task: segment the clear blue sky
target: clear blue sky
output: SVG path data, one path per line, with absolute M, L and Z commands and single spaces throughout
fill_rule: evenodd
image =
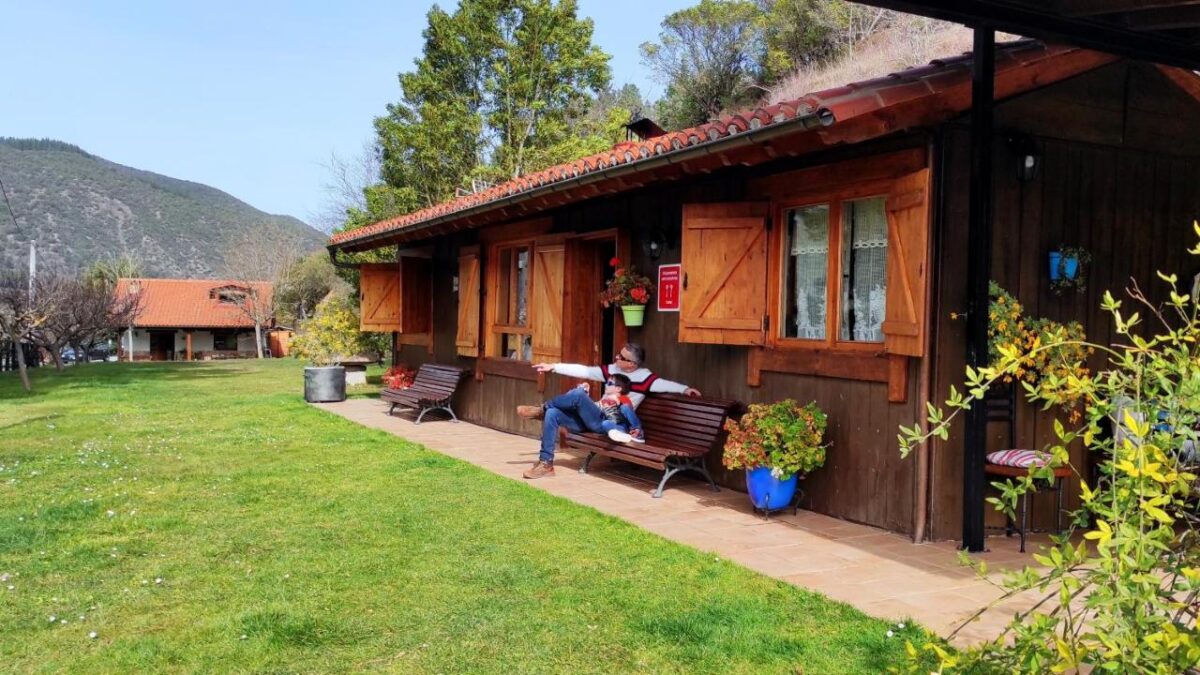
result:
M 4 23 L 0 95 L 0 136 L 49 137 L 69 142 L 115 162 L 217 187 L 263 210 L 308 219 L 320 208 L 330 152 L 352 158 L 372 135 L 372 119 L 399 97 L 396 73 L 409 69 L 420 52 L 425 13 L 434 3 L 414 0 L 325 2 L 242 1 L 170 2 L 109 2 L 0 0 L 0 22 Z M 697 0 L 579 0 L 581 15 L 594 18 L 594 41 L 612 56 L 613 84 L 636 83 L 646 95 L 658 96 L 662 90 L 641 65 L 637 45 L 656 38 L 662 17 Z

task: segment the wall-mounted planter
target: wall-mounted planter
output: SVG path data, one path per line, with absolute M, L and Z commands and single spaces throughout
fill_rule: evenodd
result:
M 1079 260 L 1077 256 L 1068 256 L 1064 257 L 1060 251 L 1049 251 L 1049 269 L 1051 281 L 1059 281 L 1060 279 L 1073 280 L 1077 277 L 1079 269 Z
M 632 327 L 639 327 L 643 325 L 645 310 L 645 305 L 635 304 L 633 305 L 622 305 L 621 308 L 625 325 Z

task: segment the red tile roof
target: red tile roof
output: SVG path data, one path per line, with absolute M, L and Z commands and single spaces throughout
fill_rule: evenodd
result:
M 215 291 L 228 287 L 245 288 L 245 283 L 228 280 L 164 279 L 139 278 L 135 279 L 123 278 L 118 280 L 116 292 L 119 298 L 136 291 L 140 296 L 140 310 L 133 326 L 143 328 L 253 328 L 253 321 L 235 305 L 220 302 Z M 259 301 L 268 304 L 272 302 L 273 285 L 268 282 L 251 282 L 251 286 L 257 289 Z
M 970 108 L 971 57 L 968 53 L 874 79 L 808 94 L 800 98 L 727 116 L 713 122 L 637 142 L 621 142 L 609 150 L 514 179 L 491 188 L 358 229 L 334 234 L 330 244 L 344 245 L 385 234 L 398 233 L 452 215 L 620 165 L 630 165 L 728 139 L 743 133 L 799 120 L 807 123 L 794 125 L 794 132 L 829 136 L 828 142 L 855 142 L 947 119 Z M 1067 46 L 1048 45 L 1029 39 L 998 45 L 995 63 L 998 99 L 1038 88 L 1111 62 L 1117 57 Z M 835 130 L 862 117 L 863 125 L 840 136 Z

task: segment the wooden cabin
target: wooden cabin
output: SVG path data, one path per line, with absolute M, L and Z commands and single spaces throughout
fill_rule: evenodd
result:
M 119 360 L 124 361 L 189 361 L 257 357 L 254 321 L 241 307 L 254 301 L 268 308 L 272 300 L 273 285 L 267 281 L 248 284 L 229 280 L 130 278 L 118 279 L 116 296 L 137 295 L 139 310 L 131 326 L 117 327 Z M 264 340 L 270 325 L 263 325 L 261 331 Z
M 398 246 L 398 263 L 363 266 L 363 328 L 397 332 L 397 360 L 413 365 L 432 360 L 474 370 L 454 408 L 467 421 L 534 437 L 539 425 L 517 418 L 513 408 L 561 392 L 571 383 L 534 373 L 530 362 L 607 363 L 626 339 L 644 344 L 653 370 L 714 396 L 755 403 L 789 398 L 816 401 L 829 415 L 827 466 L 806 479 L 804 508 L 918 537 L 955 538 L 961 533 L 962 430 L 901 460 L 896 439 L 898 427 L 919 421 L 927 401 L 940 401 L 963 373 L 965 340 L 965 283 L 971 59 L 961 56 L 641 140 L 417 212 L 334 236 L 331 254 Z M 1134 276 L 1150 289 L 1157 267 L 1190 275 L 1200 270 L 1184 252 L 1200 209 L 1200 78 L 1188 71 L 1135 62 L 1092 51 L 1025 40 L 997 47 L 993 275 L 1036 315 L 1083 322 L 1090 338 L 1105 341 L 1111 332 L 1099 308 L 1100 294 Z M 661 265 L 681 264 L 681 311 L 647 310 L 644 327 L 630 327 L 596 300 L 615 258 L 654 278 Z M 1056 296 L 1050 290 L 1046 252 L 1062 244 L 1086 247 L 1093 254 L 1087 295 Z M 1050 417 L 1018 402 L 1017 445 L 1032 448 L 1050 440 Z M 724 471 L 715 455 L 708 460 L 720 483 L 744 490 L 742 475 Z

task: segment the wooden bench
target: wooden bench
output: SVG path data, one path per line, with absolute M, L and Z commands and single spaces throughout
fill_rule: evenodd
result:
M 665 471 L 653 496 L 661 498 L 666 481 L 680 471 L 693 471 L 703 475 L 715 493 L 718 489 L 704 463 L 706 456 L 715 449 L 719 451 L 724 443 L 723 421 L 740 405 L 736 401 L 695 398 L 672 394 L 650 394 L 637 409 L 647 443 L 616 443 L 604 435 L 588 432 L 578 433 L 566 432 L 563 446 L 589 452 L 580 471 L 587 474 L 591 462 L 597 454 Z
M 453 396 L 466 373 L 463 368 L 434 364 L 425 364 L 420 366 L 411 386 L 405 389 L 384 389 L 381 394 L 381 399 L 392 404 L 387 414 L 392 415 L 397 405 L 419 410 L 415 423 L 420 424 L 424 415 L 433 410 L 443 410 L 448 412 L 453 422 L 459 421 L 450 406 Z

